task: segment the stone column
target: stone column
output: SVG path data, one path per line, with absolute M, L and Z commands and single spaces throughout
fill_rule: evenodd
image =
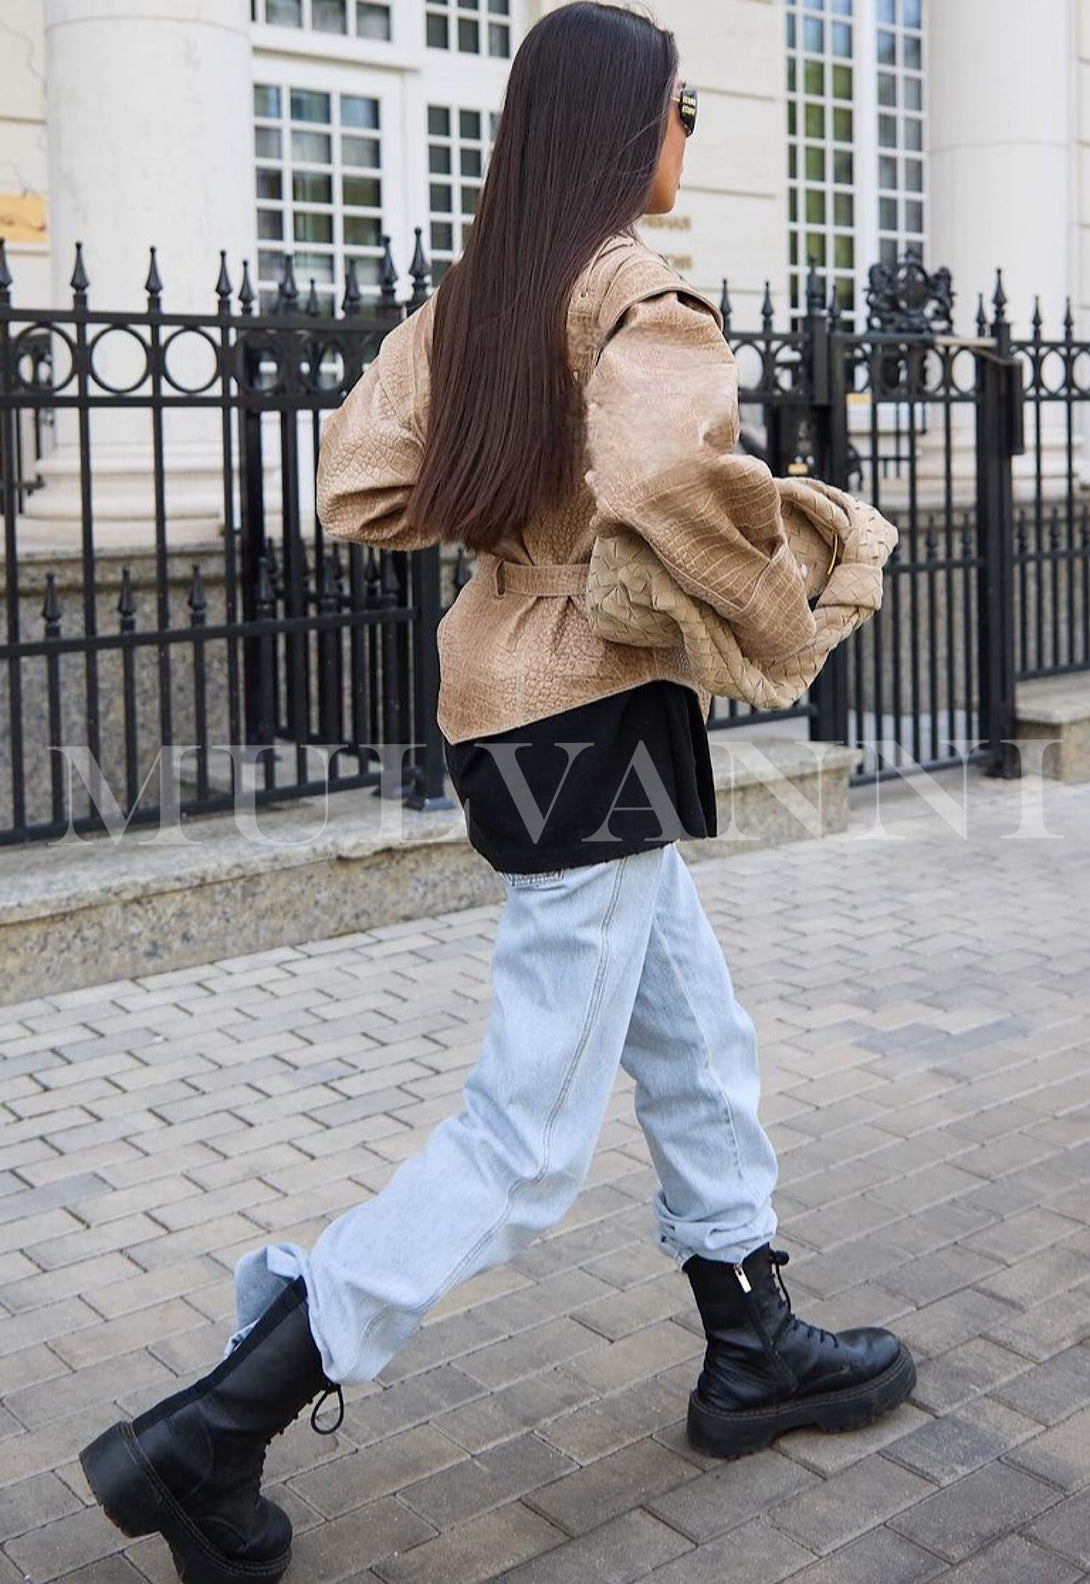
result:
M 149 245 L 157 247 L 165 311 L 215 313 L 219 249 L 225 248 L 236 291 L 243 257 L 254 258 L 251 20 L 244 0 L 121 0 L 45 0 L 50 223 L 54 304 L 69 304 L 75 242 L 83 242 L 93 310 L 142 311 Z M 133 410 L 93 416 L 96 542 L 144 542 L 152 536 L 149 414 Z M 187 527 L 187 537 L 206 537 L 219 521 L 222 498 L 216 413 L 187 413 L 167 418 L 170 523 Z M 63 544 L 79 521 L 78 460 L 68 423 L 46 468 L 47 487 L 31 498 L 21 538 Z M 101 357 L 123 383 L 135 367 L 135 348 L 116 336 Z M 176 368 L 199 376 L 209 357 L 193 340 L 177 347 Z
M 1061 337 L 1065 299 L 1073 290 L 1074 221 L 1070 173 L 1073 124 L 1074 41 L 1069 0 L 955 0 L 935 0 L 928 6 L 927 129 L 930 166 L 929 267 L 949 266 L 956 294 L 955 327 L 959 334 L 974 335 L 978 292 L 983 292 L 989 320 L 997 268 L 1002 268 L 1008 318 L 1017 337 L 1029 337 L 1035 296 L 1039 295 L 1046 339 Z M 1066 468 L 1061 446 L 1063 411 L 1049 412 L 1046 490 L 1059 489 Z M 1015 460 L 1015 475 L 1025 475 L 1028 458 Z
M 932 261 L 950 266 L 958 296 L 955 313 L 958 332 L 972 334 L 978 290 L 990 300 L 997 267 L 1001 267 L 1015 334 L 1029 334 L 1034 295 L 1039 293 L 1047 333 L 1060 333 L 1065 297 L 1072 289 L 1071 250 L 1072 224 L 1069 159 L 1073 49 L 1067 0 L 1046 0 L 1029 7 L 1021 0 L 941 0 L 928 8 L 928 125 L 930 168 L 930 250 Z

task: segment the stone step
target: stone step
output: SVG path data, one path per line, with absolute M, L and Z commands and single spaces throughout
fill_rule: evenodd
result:
M 1015 690 L 1015 737 L 1036 742 L 1040 761 L 1030 760 L 1030 748 L 1022 748 L 1023 771 L 1033 770 L 1047 777 L 1066 782 L 1090 781 L 1090 672 L 1082 671 L 1042 677 L 1018 683 Z
M 249 826 L 238 812 L 187 820 L 177 827 L 134 827 L 119 836 L 100 835 L 0 850 L 0 1004 L 125 977 L 134 977 L 503 900 L 503 881 L 468 844 L 461 808 L 421 813 L 362 789 L 258 810 Z M 849 774 L 863 754 L 855 748 L 768 735 L 748 728 L 745 739 L 735 730 L 712 735 L 712 749 L 720 836 L 678 844 L 687 860 L 703 860 L 846 830 Z

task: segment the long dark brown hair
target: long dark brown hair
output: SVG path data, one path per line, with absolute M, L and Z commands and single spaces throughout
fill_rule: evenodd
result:
M 631 229 L 647 206 L 666 130 L 678 54 L 674 36 L 639 11 L 589 0 L 574 0 L 543 16 L 526 34 L 511 64 L 495 141 L 465 248 L 435 289 L 428 434 L 418 478 L 406 505 L 406 518 L 446 541 L 486 550 L 542 508 L 560 503 L 578 483 L 583 415 L 582 389 L 571 376 L 567 343 L 567 306 L 575 280 L 605 238 Z

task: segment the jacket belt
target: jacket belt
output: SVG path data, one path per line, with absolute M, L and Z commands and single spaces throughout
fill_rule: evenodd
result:
M 488 552 L 482 552 L 477 559 L 484 563 L 482 570 L 486 576 L 491 575 L 496 595 L 502 595 L 505 591 L 550 596 L 571 596 L 581 600 L 586 590 L 589 562 L 532 564 L 507 561 Z

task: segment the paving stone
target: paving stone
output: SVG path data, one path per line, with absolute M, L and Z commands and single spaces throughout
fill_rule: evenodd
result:
M 745 1580 L 745 1584 L 777 1584 L 813 1559 L 811 1554 L 762 1519 L 755 1519 L 732 1530 L 728 1536 L 689 1551 L 650 1574 L 656 1584 L 722 1584 L 726 1577 Z
M 956 1584 L 1081 1584 L 1085 1577 L 1078 1567 L 1018 1535 L 1012 1535 L 1001 1539 L 959 1566 L 956 1571 Z
M 814 1473 L 830 1475 L 879 1451 L 897 1444 L 920 1428 L 933 1422 L 929 1416 L 908 1401 L 880 1417 L 874 1424 L 847 1434 L 829 1434 L 816 1429 L 798 1429 L 778 1438 L 776 1444 L 778 1450 Z
M 901 1322 L 899 1329 L 903 1339 L 913 1351 L 928 1355 L 940 1354 L 979 1335 L 1012 1314 L 1010 1306 L 999 1299 L 970 1288 L 947 1296 L 921 1308 Z
M 793 1584 L 877 1584 L 920 1584 L 939 1575 L 943 1567 L 940 1560 L 886 1527 L 877 1527 L 823 1559 L 812 1563 L 791 1575 Z
M 1083 1409 L 1055 1426 L 1016 1446 L 1006 1456 L 1006 1461 L 1070 1492 L 1090 1483 L 1090 1409 Z
M 566 1361 L 565 1370 L 602 1392 L 617 1389 L 657 1373 L 684 1359 L 701 1357 L 705 1349 L 704 1339 L 673 1321 L 648 1326 L 616 1342 L 601 1344 L 580 1352 Z
M 1086 1340 L 1087 1333 L 1087 1300 L 1085 1291 L 1075 1291 L 1058 1295 L 1048 1302 L 1037 1305 L 1021 1314 L 998 1320 L 985 1329 L 988 1338 L 1031 1359 L 1043 1361 L 1059 1353 L 1072 1344 Z
M 583 1464 L 605 1456 L 662 1428 L 685 1414 L 688 1396 L 660 1376 L 579 1407 L 552 1420 L 542 1431 L 544 1438 L 561 1451 Z
M 943 1489 L 890 1520 L 890 1526 L 910 1540 L 952 1562 L 959 1562 L 995 1539 L 1017 1529 L 1060 1500 L 1059 1493 L 1042 1482 L 1000 1463 L 980 1470 Z
M 1028 1538 L 1090 1569 L 1090 1493 L 1082 1493 L 1059 1503 L 1056 1507 L 1029 1527 L 1026 1533 Z
M 51 1472 L 36 1475 L 0 1490 L 0 1542 L 5 1542 L 29 1530 L 38 1529 L 74 1512 L 81 1510 L 82 1504 L 65 1484 Z
M 624 1584 L 643 1577 L 689 1547 L 680 1535 L 645 1512 L 637 1510 L 623 1515 L 604 1525 L 504 1574 L 505 1584 L 584 1584 L 591 1578 L 598 1584 Z
M 1072 1347 L 994 1389 L 993 1396 L 1044 1424 L 1053 1424 L 1090 1402 L 1090 1347 Z
M 440 1530 L 508 1502 L 551 1482 L 575 1468 L 575 1464 L 535 1435 L 527 1434 L 503 1443 L 473 1458 L 464 1459 L 446 1470 L 419 1481 L 401 1491 L 401 1499 Z
M 759 1515 L 790 1494 L 793 1499 L 817 1482 L 814 1476 L 772 1448 L 733 1463 L 721 1464 L 665 1495 L 650 1499 L 645 1504 L 649 1510 L 697 1544 L 704 1544 L 749 1519 Z
M 528 1500 L 529 1504 L 556 1525 L 574 1535 L 582 1534 L 608 1521 L 629 1508 L 644 1505 L 650 1497 L 658 1496 L 693 1478 L 693 1466 L 652 1440 L 645 1440 L 603 1457 L 535 1492 Z
M 370 1567 L 381 1558 L 394 1556 L 430 1538 L 436 1531 L 424 1520 L 393 1498 L 384 1498 L 326 1522 L 301 1535 L 293 1546 L 293 1569 L 301 1579 L 321 1580 L 323 1584 L 335 1584 Z
M 380 1497 L 390 1494 L 464 1460 L 466 1452 L 431 1426 L 423 1425 L 391 1437 L 365 1450 L 355 1450 L 295 1479 L 291 1487 L 324 1516 L 333 1517 Z
M 126 1539 L 97 1506 L 68 1515 L 7 1542 L 6 1549 L 8 1556 L 36 1584 L 46 1584 L 63 1575 L 121 1550 Z
M 899 1440 L 886 1450 L 889 1457 L 940 1485 L 945 1485 L 998 1458 L 1038 1431 L 1036 1422 L 987 1398 L 978 1398 L 963 1406 L 957 1413 L 932 1421 Z
M 139 1350 L 102 1361 L 79 1371 L 9 1394 L 5 1406 L 29 1429 L 37 1429 L 73 1414 L 88 1406 L 120 1400 L 123 1393 L 146 1387 L 155 1387 L 160 1395 L 173 1387 L 176 1378 L 168 1368 L 146 1351 Z
M 344 1433 L 354 1445 L 363 1446 L 427 1421 L 447 1409 L 487 1395 L 483 1386 L 451 1366 L 442 1366 L 382 1388 L 379 1392 L 354 1405 L 345 1420 Z
M 927 1496 L 935 1487 L 929 1482 L 889 1461 L 880 1453 L 839 1472 L 784 1501 L 780 1500 L 768 1509 L 769 1519 L 800 1543 L 820 1555 L 839 1547 Z
M 933 1414 L 947 1413 L 978 1396 L 1024 1372 L 1031 1366 L 1025 1358 L 984 1338 L 972 1339 L 934 1358 L 917 1362 L 917 1383 L 911 1399 Z
M 484 1580 L 502 1576 L 509 1570 L 565 1541 L 564 1535 L 518 1501 L 446 1530 L 435 1538 L 375 1564 L 375 1576 L 391 1584 L 480 1584 Z
M 597 1334 L 565 1316 L 464 1354 L 458 1366 L 471 1378 L 493 1389 L 552 1367 L 561 1362 L 571 1363 L 580 1355 L 600 1343 Z
M 557 1368 L 531 1376 L 440 1414 L 433 1422 L 437 1429 L 468 1452 L 476 1453 L 526 1431 L 538 1429 L 543 1438 L 568 1455 L 579 1456 L 551 1438 L 551 1423 L 572 1409 L 594 1400 L 593 1390 Z

